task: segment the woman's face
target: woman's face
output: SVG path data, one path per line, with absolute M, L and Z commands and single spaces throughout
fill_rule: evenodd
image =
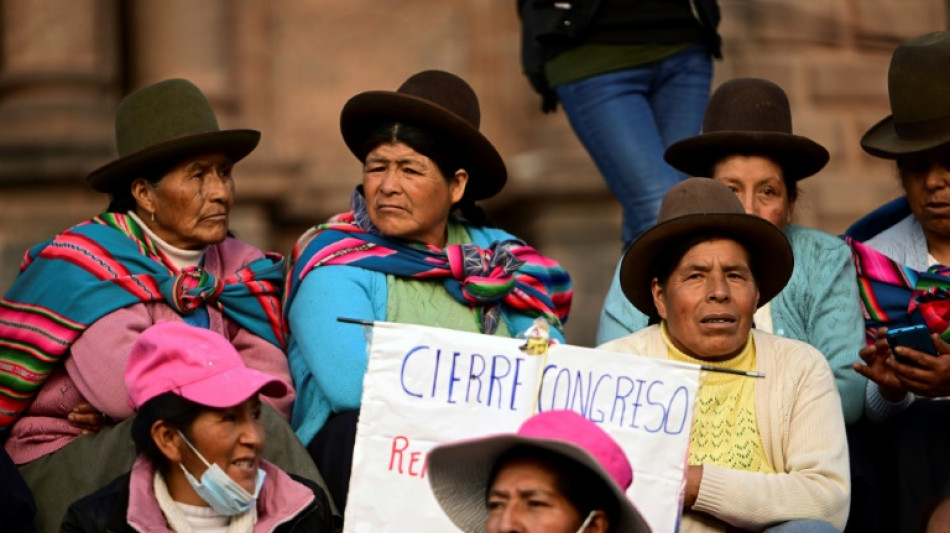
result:
M 211 153 L 188 158 L 176 166 L 153 186 L 140 177 L 132 182 L 132 192 L 137 204 L 136 212 L 149 228 L 168 244 L 181 249 L 201 249 L 226 239 L 229 222 L 229 214 L 234 198 L 234 183 L 232 177 L 232 163 L 228 157 L 220 153 Z
M 542 463 L 528 459 L 515 459 L 501 468 L 488 490 L 486 501 L 488 516 L 485 527 L 486 533 L 576 533 L 584 519 L 557 487 L 556 476 L 544 467 Z
M 928 155 L 917 155 L 898 159 L 898 169 L 912 212 L 921 224 L 928 239 L 950 240 L 950 153 Z
M 790 199 L 781 167 L 770 158 L 758 156 L 732 155 L 721 160 L 714 166 L 712 178 L 726 185 L 735 192 L 747 213 L 756 215 L 771 222 L 780 229 L 784 229 L 791 221 L 795 202 Z
M 680 351 L 698 359 L 716 361 L 730 359 L 739 353 L 746 344 L 759 298 L 759 292 L 751 270 L 749 254 L 738 242 L 728 239 L 716 239 L 701 242 L 688 249 L 664 284 L 654 278 L 651 287 L 657 312 L 666 322 L 671 341 Z
M 253 494 L 256 488 L 257 474 L 265 441 L 264 429 L 261 419 L 261 403 L 256 395 L 239 405 L 224 409 L 208 409 L 196 418 L 187 434 L 192 444 L 209 463 L 216 464 L 232 479 L 242 486 L 246 491 Z M 195 478 L 200 479 L 207 467 L 182 440 L 178 447 L 182 464 Z M 174 466 L 170 472 L 180 472 L 180 468 Z
M 459 170 L 447 180 L 431 159 L 417 152 L 403 142 L 381 144 L 371 151 L 365 159 L 363 173 L 363 186 L 369 217 L 373 224 L 384 235 L 441 247 L 445 246 L 447 220 L 453 204 L 462 199 L 468 177 L 464 170 Z

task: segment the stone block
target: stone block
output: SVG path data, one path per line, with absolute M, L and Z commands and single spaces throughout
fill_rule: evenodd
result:
M 891 49 L 899 43 L 911 37 L 931 31 L 946 30 L 948 21 L 947 2 L 943 0 L 862 0 L 853 4 L 855 32 L 858 40 L 866 46 L 879 47 Z
M 808 43 L 837 46 L 843 45 L 847 38 L 847 33 L 841 15 L 847 0 L 829 0 L 804 2 L 800 0 L 772 0 L 736 1 L 728 2 L 724 0 L 722 4 L 724 23 L 724 30 L 744 41 L 746 46 L 753 45 L 748 41 Z
M 892 169 L 885 166 L 879 166 L 865 171 L 837 174 L 834 178 L 817 182 L 816 197 L 821 199 L 818 207 L 822 223 L 830 217 L 848 219 L 852 222 L 886 202 L 903 194 L 901 186 Z
M 584 150 L 578 151 L 559 152 L 552 148 L 527 151 L 508 158 L 509 181 L 502 194 L 533 196 L 539 193 L 576 194 L 609 194 L 607 187 L 598 170 Z
M 887 102 L 887 71 L 889 59 L 877 54 L 847 54 L 811 55 L 806 67 L 808 74 L 807 78 L 808 90 L 816 103 L 846 103 L 850 105 L 880 105 Z
M 825 147 L 830 153 L 830 166 L 842 158 L 846 152 L 854 148 L 846 144 L 846 120 L 833 109 L 813 106 L 799 105 L 792 108 L 793 120 L 793 132 L 811 139 Z
M 803 65 L 806 61 L 801 52 L 784 50 L 758 49 L 756 51 L 740 50 L 734 55 L 729 57 L 724 63 L 728 64 L 728 68 L 717 69 L 714 78 L 714 88 L 723 82 L 736 77 L 755 77 L 767 79 L 777 84 L 785 90 L 789 97 L 792 107 L 796 106 L 796 97 L 799 91 L 803 70 Z

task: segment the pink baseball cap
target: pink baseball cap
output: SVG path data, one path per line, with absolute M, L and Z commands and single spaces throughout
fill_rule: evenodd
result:
M 455 525 L 467 533 L 483 533 L 488 515 L 486 504 L 487 483 L 497 461 L 504 453 L 518 445 L 525 445 L 550 450 L 571 459 L 594 472 L 607 484 L 619 504 L 619 524 L 611 524 L 611 530 L 638 533 L 650 533 L 650 528 L 625 493 L 633 481 L 633 470 L 622 448 L 599 426 L 578 413 L 568 410 L 553 410 L 538 414 L 526 420 L 516 433 L 440 445 L 432 449 L 428 456 L 428 476 L 431 488 L 439 504 Z
M 125 382 L 131 405 L 136 411 L 147 401 L 164 393 L 171 392 L 196 403 L 214 408 L 225 408 L 237 405 L 259 392 L 267 396 L 280 397 L 288 393 L 287 385 L 278 378 L 247 367 L 231 343 L 220 334 L 204 328 L 191 326 L 183 322 L 166 321 L 157 323 L 145 330 L 134 342 L 126 367 Z

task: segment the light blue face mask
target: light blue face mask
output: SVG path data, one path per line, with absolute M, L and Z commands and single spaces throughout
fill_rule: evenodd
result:
M 201 460 L 209 468 L 202 474 L 200 483 L 180 462 L 179 466 L 196 493 L 220 515 L 231 516 L 241 514 L 251 509 L 255 502 L 267 473 L 258 468 L 255 492 L 251 494 L 229 476 L 216 464 L 210 464 L 180 431 L 178 433 L 189 447 Z

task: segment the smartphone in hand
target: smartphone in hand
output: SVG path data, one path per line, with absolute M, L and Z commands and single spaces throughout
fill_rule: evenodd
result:
M 888 330 L 885 335 L 891 350 L 894 351 L 896 347 L 903 346 L 936 356 L 938 353 L 934 345 L 929 329 L 923 324 L 916 325 L 892 329 Z M 907 364 L 907 359 L 897 355 L 895 350 L 895 358 L 901 362 Z

